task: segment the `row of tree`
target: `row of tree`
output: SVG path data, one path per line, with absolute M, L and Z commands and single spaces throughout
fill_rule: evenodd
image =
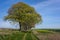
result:
M 40 23 L 41 23 L 42 20 L 41 15 L 36 12 L 34 8 L 22 2 L 18 2 L 20 3 L 14 4 L 10 9 L 9 7 L 8 14 L 5 18 L 5 20 L 8 20 L 14 22 L 18 22 L 19 24 L 20 29 L 18 30 L 25 31 L 31 29 L 33 27 L 35 27 L 35 24 Z

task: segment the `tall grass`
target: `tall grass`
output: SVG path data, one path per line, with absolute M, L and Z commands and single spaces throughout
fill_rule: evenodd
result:
M 23 37 L 25 33 L 21 32 L 16 32 L 18 33 L 14 33 L 7 35 L 2 35 L 4 34 L 0 35 L 0 40 L 22 40 Z

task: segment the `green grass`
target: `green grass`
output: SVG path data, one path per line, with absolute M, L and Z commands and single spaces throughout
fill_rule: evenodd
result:
M 27 34 L 25 38 L 25 40 L 38 40 L 35 35 L 33 35 L 31 31 L 23 32 L 16 32 L 14 31 L 10 34 L 5 35 L 7 34 L 0 34 L 0 40 L 23 40 L 25 34 Z M 5 31 L 5 33 L 6 33 L 6 32 Z
M 45 30 L 57 32 L 60 32 L 60 29 L 35 29 L 38 30 Z
M 32 40 L 31 33 L 28 32 L 25 40 Z
M 30 30 L 28 33 L 27 31 L 26 39 L 24 40 L 39 40 Z
M 13 31 L 0 31 L 0 40 L 23 40 L 25 34 L 26 34 L 25 39 L 26 40 L 39 40 L 39 38 L 37 38 L 37 36 L 33 34 L 31 30 L 26 32 Z M 45 35 L 46 37 L 46 34 L 50 34 L 57 31 L 57 30 L 50 30 L 52 31 L 48 30 L 36 30 L 39 34 L 39 35 L 43 36 L 41 35 Z M 7 33 L 9 34 L 4 34 Z M 59 32 L 60 31 L 58 31 L 58 32 Z M 2 33 L 1 34 L 1 32 L 2 32 Z
M 37 30 L 38 32 L 43 33 L 50 33 L 50 31 L 46 30 Z
M 31 35 L 33 40 L 39 40 L 39 38 L 35 35 L 32 33 Z
M 0 40 L 22 40 L 23 37 L 25 33 L 21 32 L 16 32 L 18 33 L 14 33 L 7 35 L 0 35 Z

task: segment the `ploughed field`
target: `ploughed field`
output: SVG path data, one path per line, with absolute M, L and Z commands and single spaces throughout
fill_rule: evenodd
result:
M 24 32 L 20 32 L 16 30 L 0 30 L 0 40 L 60 40 L 60 29 L 35 29 L 30 31 Z

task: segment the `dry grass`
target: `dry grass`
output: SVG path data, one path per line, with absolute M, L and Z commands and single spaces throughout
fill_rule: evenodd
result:
M 60 40 L 60 33 L 55 32 L 51 31 L 45 31 L 47 30 L 42 31 L 44 30 L 36 31 L 35 29 L 34 34 L 41 40 Z

